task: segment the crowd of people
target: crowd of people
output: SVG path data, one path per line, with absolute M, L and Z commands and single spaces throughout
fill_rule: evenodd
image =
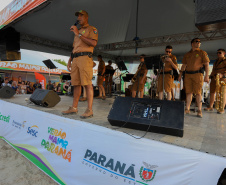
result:
M 16 94 L 31 94 L 37 89 L 42 89 L 42 83 L 41 85 L 39 81 L 37 78 L 35 83 L 33 83 L 29 81 L 23 81 L 21 77 L 22 76 L 19 76 L 17 81 L 13 81 L 8 79 L 10 78 L 6 78 L 2 81 L 1 79 L 0 82 L 0 88 L 5 86 L 9 86 L 10 87 L 16 91 Z M 53 83 L 49 80 L 45 88 L 43 89 L 51 90 L 55 91 L 58 95 L 70 94 L 70 83 L 67 81 L 60 83 L 56 84 L 54 81 Z

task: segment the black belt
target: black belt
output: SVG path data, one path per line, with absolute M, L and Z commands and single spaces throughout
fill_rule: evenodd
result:
M 201 70 L 196 70 L 198 71 L 185 71 L 186 74 L 190 74 L 203 73 Z
M 170 71 L 166 72 L 165 71 L 164 74 L 170 74 L 173 75 L 173 70 Z M 159 73 L 162 74 L 164 73 L 162 72 Z
M 92 53 L 90 52 L 82 52 L 78 53 L 71 53 L 71 57 L 72 59 L 80 56 L 88 56 L 90 59 L 92 57 Z

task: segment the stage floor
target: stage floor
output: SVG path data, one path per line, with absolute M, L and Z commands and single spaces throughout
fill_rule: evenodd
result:
M 190 115 L 185 115 L 184 120 L 184 134 L 183 138 L 167 135 L 148 132 L 130 129 L 128 128 L 122 128 L 111 126 L 107 119 L 107 117 L 114 101 L 116 97 L 108 98 L 105 100 L 98 99 L 94 99 L 93 105 L 94 117 L 85 120 L 80 118 L 80 116 L 85 110 L 87 106 L 87 102 L 80 102 L 78 107 L 79 113 L 76 115 L 62 115 L 60 111 L 66 110 L 72 103 L 73 98 L 70 96 L 61 96 L 61 101 L 54 107 L 50 108 L 46 108 L 29 103 L 30 102 L 25 99 L 29 99 L 30 95 L 16 95 L 10 99 L 2 99 L 5 101 L 17 104 L 35 109 L 53 114 L 59 115 L 63 117 L 66 117 L 71 119 L 80 120 L 111 129 L 130 134 L 134 135 L 139 138 L 143 136 L 146 132 L 145 138 L 154 140 L 187 148 L 216 155 L 225 157 L 226 155 L 226 115 L 224 114 L 217 114 L 216 109 L 212 112 L 205 112 L 203 109 L 203 118 L 198 118 L 192 111 Z M 203 104 L 203 108 L 206 106 Z

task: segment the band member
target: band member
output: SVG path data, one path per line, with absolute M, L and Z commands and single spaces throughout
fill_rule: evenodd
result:
M 178 68 L 176 56 L 172 55 L 172 46 L 168 45 L 165 49 L 165 54 L 162 58 L 162 59 L 164 66 L 164 89 L 167 94 L 167 100 L 171 100 L 171 91 L 173 84 L 174 80 L 173 75 L 173 67 L 176 71 Z M 163 98 L 163 70 L 161 70 L 159 75 L 158 80 L 157 90 L 159 98 L 161 101 Z
M 215 62 L 214 62 L 212 71 L 210 75 L 211 82 L 210 83 L 210 104 L 208 108 L 204 108 L 205 111 L 213 111 L 213 105 L 215 100 L 216 84 L 216 79 L 215 79 L 217 74 L 219 73 L 221 79 L 224 76 L 226 76 L 226 65 L 225 50 L 223 49 L 218 49 L 217 51 L 217 55 L 218 57 Z M 223 111 L 219 112 L 217 112 L 221 114 L 225 112 Z M 224 101 L 224 106 L 222 107 L 225 107 L 225 103 Z
M 105 69 L 105 62 L 103 60 L 101 55 L 98 55 L 98 59 L 99 63 L 98 68 L 98 73 L 97 84 L 99 88 L 99 96 L 95 98 L 104 100 L 106 99 L 105 90 L 103 86 L 104 77 Z
M 138 89 L 138 93 L 140 93 L 140 98 L 143 98 L 145 82 L 146 82 L 146 76 L 148 71 L 144 62 L 144 59 L 145 55 L 143 54 L 144 55 L 140 55 L 140 63 L 138 67 L 138 69 L 133 78 L 132 81 L 134 81 L 132 88 L 132 97 L 134 98 L 136 97 L 136 93 Z
M 112 81 L 113 74 L 106 74 L 106 70 L 113 71 L 114 70 L 112 66 L 110 65 L 112 65 L 112 61 L 110 60 L 109 59 L 108 64 L 105 68 L 105 92 L 109 93 L 109 96 L 111 96 L 111 92 L 113 80 Z
M 192 39 L 191 44 L 192 49 L 187 53 L 183 56 L 181 71 L 178 79 L 180 82 L 183 71 L 185 71 L 185 76 L 184 83 L 186 94 L 186 105 L 185 114 L 190 114 L 190 107 L 192 99 L 192 93 L 196 94 L 196 99 L 198 108 L 197 115 L 198 117 L 202 117 L 202 110 L 201 112 L 202 106 L 202 96 L 203 76 L 203 71 L 202 69 L 204 65 L 205 67 L 205 75 L 204 80 L 205 82 L 209 82 L 209 76 L 208 78 L 209 68 L 209 63 L 210 61 L 206 52 L 200 49 L 201 42 L 199 38 L 196 38 Z
M 85 86 L 86 89 L 88 106 L 85 112 L 79 117 L 84 118 L 88 118 L 93 116 L 92 103 L 93 105 L 93 89 L 92 85 L 93 69 L 93 62 L 92 55 L 94 48 L 97 44 L 98 37 L 98 33 L 96 28 L 88 24 L 88 14 L 85 10 L 81 10 L 74 15 L 78 17 L 77 20 L 82 28 L 78 29 L 74 24 L 70 29 L 74 34 L 73 50 L 67 65 L 68 70 L 71 71 L 71 83 L 74 88 L 73 93 L 74 95 L 72 107 L 67 110 L 62 112 L 64 114 L 78 114 L 78 104 L 79 98 L 81 94 L 81 86 Z

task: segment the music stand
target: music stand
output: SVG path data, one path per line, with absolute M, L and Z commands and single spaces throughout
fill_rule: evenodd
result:
M 123 79 L 124 82 L 129 82 L 130 80 L 125 76 L 121 78 Z
M 57 68 L 49 58 L 48 60 L 41 61 L 50 69 L 54 69 Z
M 127 71 L 127 67 L 126 67 L 124 62 L 122 61 L 118 61 L 120 62 L 116 62 L 116 66 L 117 65 L 119 70 L 122 71 Z
M 161 56 L 160 55 L 156 55 L 158 56 L 146 57 L 144 58 L 144 62 L 148 70 L 150 69 L 154 70 L 155 69 L 162 69 L 163 63 L 161 59 Z
M 50 80 L 50 69 L 54 69 L 57 68 L 50 59 L 49 59 L 42 61 L 47 67 L 49 70 L 49 82 Z
M 133 77 L 135 74 L 126 74 L 126 76 L 129 80 L 130 81 Z
M 56 69 L 57 68 L 49 58 L 48 60 L 41 61 L 47 66 L 47 67 L 49 70 L 49 81 L 50 79 L 50 69 Z

